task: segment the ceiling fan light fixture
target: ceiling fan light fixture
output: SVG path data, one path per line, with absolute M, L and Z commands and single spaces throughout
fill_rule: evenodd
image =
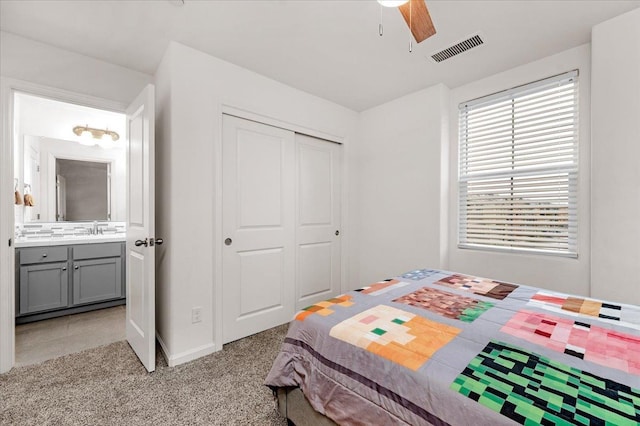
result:
M 385 7 L 398 7 L 408 2 L 410 0 L 377 0 L 379 4 L 380 4 Z

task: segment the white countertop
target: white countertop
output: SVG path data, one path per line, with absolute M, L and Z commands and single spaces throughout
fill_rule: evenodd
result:
M 61 245 L 84 244 L 106 243 L 115 242 L 122 242 L 126 241 L 126 235 L 120 234 L 115 235 L 91 235 L 75 236 L 53 237 L 34 237 L 30 238 L 26 237 L 22 237 L 15 240 L 15 248 L 31 247 L 54 246 Z

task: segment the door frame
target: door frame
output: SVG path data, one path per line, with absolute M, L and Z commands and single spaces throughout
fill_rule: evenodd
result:
M 0 112 L 2 116 L 0 132 L 0 199 L 8 200 L 13 190 L 14 160 L 14 139 L 16 135 L 14 129 L 14 115 L 15 93 L 18 92 L 63 102 L 125 114 L 128 105 L 123 103 L 29 82 L 23 80 L 0 77 Z M 15 288 L 14 205 L 9 203 L 0 203 L 0 374 L 9 371 L 15 363 Z M 11 239 L 11 247 L 7 242 Z
M 229 103 L 224 102 L 218 104 L 216 114 L 219 125 L 219 130 L 214 143 L 213 162 L 215 171 L 213 176 L 215 193 L 214 200 L 214 225 L 213 230 L 214 260 L 212 265 L 214 281 L 213 286 L 213 298 L 212 305 L 214 309 L 213 318 L 214 323 L 213 332 L 214 351 L 223 350 L 223 302 L 222 298 L 223 286 L 222 270 L 223 252 L 222 197 L 222 172 L 223 116 L 228 115 L 318 138 L 342 145 L 341 214 L 341 286 L 340 293 L 344 293 L 350 289 L 346 284 L 349 273 L 347 258 L 350 240 L 348 209 L 348 190 L 349 186 L 347 160 L 350 147 L 347 138 L 303 126 L 284 120 L 252 111 Z

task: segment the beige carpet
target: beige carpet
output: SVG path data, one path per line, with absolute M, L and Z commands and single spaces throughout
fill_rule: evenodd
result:
M 276 412 L 271 391 L 262 384 L 288 330 L 286 324 L 224 346 L 224 350 L 170 369 L 162 357 L 158 356 L 156 372 L 148 375 L 126 342 L 119 342 L 26 367 L 16 368 L 0 377 L 0 425 L 286 425 L 286 421 Z

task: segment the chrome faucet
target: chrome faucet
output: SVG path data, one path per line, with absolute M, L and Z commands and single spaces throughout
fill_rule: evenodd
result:
M 93 223 L 93 227 L 91 232 L 93 235 L 97 235 L 98 233 L 98 225 L 97 221 L 94 221 Z

